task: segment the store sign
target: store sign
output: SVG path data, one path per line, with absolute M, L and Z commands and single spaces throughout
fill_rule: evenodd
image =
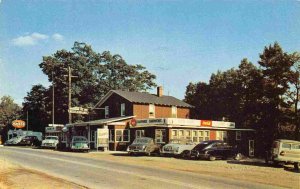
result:
M 212 125 L 212 121 L 210 120 L 200 120 L 200 126 L 202 126 L 211 127 Z
M 130 125 L 132 126 L 136 126 L 137 124 L 137 120 L 133 118 L 132 120 L 131 118 Z
M 25 125 L 25 121 L 21 120 L 15 120 L 12 122 L 12 126 L 19 129 L 24 128 L 26 124 Z
M 97 147 L 108 147 L 109 143 L 109 129 L 107 128 L 98 128 L 97 131 Z
M 89 114 L 89 113 L 88 109 L 87 109 L 80 107 L 71 107 L 68 111 L 69 113 L 78 114 Z
M 165 124 L 165 119 L 161 118 L 157 119 L 144 119 L 136 120 L 136 125 L 149 125 L 154 124 L 152 125 L 161 124 Z
M 218 121 L 212 121 L 212 127 L 223 128 L 235 128 L 235 123 L 234 122 L 230 122 Z
M 167 118 L 166 120 L 165 118 L 165 123 L 169 125 L 175 125 L 190 126 L 199 126 L 199 120 L 190 119 L 178 118 Z

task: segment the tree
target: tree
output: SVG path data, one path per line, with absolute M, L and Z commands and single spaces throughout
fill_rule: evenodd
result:
M 43 86 L 39 84 L 40 85 L 34 85 L 31 90 L 24 99 L 23 108 L 23 116 L 26 117 L 28 113 L 28 129 L 31 130 L 42 132 L 44 132 L 46 127 L 50 121 L 51 110 L 52 110 L 51 98 L 49 98 L 49 91 Z
M 7 140 L 7 132 L 11 127 L 12 129 L 11 125 L 12 121 L 20 118 L 21 113 L 21 109 L 19 105 L 15 103 L 14 102 L 13 98 L 9 96 L 3 96 L 2 98 L 1 96 L 0 107 L 0 124 L 3 124 L 5 127 L 1 130 L 2 142 Z
M 72 79 L 72 106 L 91 107 L 97 103 L 109 90 L 114 90 L 119 89 L 133 91 L 145 91 L 157 85 L 154 82 L 156 76 L 150 73 L 141 65 L 130 65 L 119 55 L 112 55 L 109 51 L 105 51 L 102 53 L 97 53 L 88 45 L 84 43 L 75 42 L 72 51 L 60 50 L 50 56 L 43 56 L 43 62 L 39 65 L 43 72 L 48 76 L 48 80 L 51 82 L 53 81 L 55 85 L 56 119 L 60 123 L 67 123 L 68 113 L 68 91 L 67 78 L 63 76 L 68 75 L 67 69 L 69 66 L 72 70 L 72 74 L 78 77 Z M 75 118 L 79 120 L 83 119 L 80 115 Z

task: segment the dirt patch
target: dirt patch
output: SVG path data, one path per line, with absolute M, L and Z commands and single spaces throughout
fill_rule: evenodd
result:
M 81 189 L 85 189 L 86 187 L 81 186 L 74 183 L 69 182 L 62 179 L 58 178 L 39 172 L 28 169 L 23 168 L 19 166 L 14 165 L 10 162 L 6 161 L 0 159 L 0 168 L 1 166 L 0 175 L 0 188 L 3 189 L 50 189 L 54 188 Z
M 226 160 L 228 161 L 220 160 L 215 161 L 195 160 L 186 160 L 169 157 L 149 157 L 143 156 L 131 157 L 124 154 L 123 155 L 119 154 L 97 153 L 91 153 L 87 155 L 84 155 L 92 158 L 104 160 L 143 166 L 152 167 L 163 169 L 168 169 L 188 172 L 201 174 L 206 175 L 211 175 L 234 179 L 242 180 L 251 182 L 298 189 L 300 188 L 300 172 L 294 170 L 292 166 L 278 167 L 273 167 L 265 165 L 262 161 L 250 159 L 245 159 L 240 161 L 232 160 Z

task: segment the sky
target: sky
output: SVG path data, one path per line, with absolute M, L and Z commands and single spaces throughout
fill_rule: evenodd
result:
M 208 82 L 212 73 L 219 71 L 225 71 L 233 67 L 237 68 L 244 57 L 256 64 L 264 48 L 277 41 L 286 52 L 300 51 L 300 0 L 287 0 L 233 1 L 210 0 L 201 1 L 153 0 L 149 1 L 133 0 L 122 1 L 86 0 L 0 0 L 0 96 L 9 95 L 14 98 L 15 102 L 21 104 L 24 98 L 34 85 L 39 84 L 49 86 L 48 80 L 39 67 L 43 56 L 49 56 L 62 49 L 71 50 L 75 41 L 88 43 L 97 52 L 109 51 L 113 54 L 120 54 L 128 64 L 142 64 L 149 71 L 157 76 L 156 83 L 164 87 L 164 94 L 174 96 L 180 99 L 184 98 L 186 87 L 190 82 Z M 155 94 L 155 89 L 148 91 Z

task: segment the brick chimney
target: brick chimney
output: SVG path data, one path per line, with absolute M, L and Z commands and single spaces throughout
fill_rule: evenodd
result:
M 163 96 L 163 88 L 164 87 L 160 86 L 158 87 L 157 88 L 157 96 L 159 97 Z

